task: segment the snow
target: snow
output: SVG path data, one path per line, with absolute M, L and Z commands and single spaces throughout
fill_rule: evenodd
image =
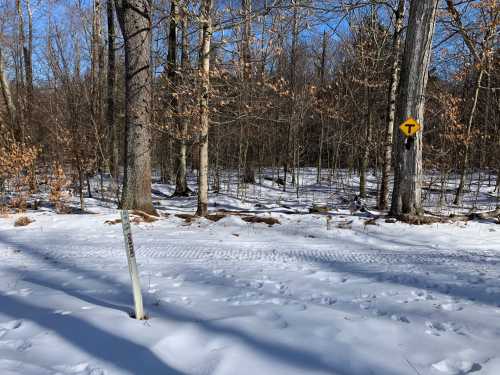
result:
M 178 374 L 251 375 L 335 374 L 339 375 L 500 374 L 500 227 L 487 221 L 416 226 L 377 220 L 375 225 L 365 225 L 368 216 L 341 208 L 329 212 L 332 217 L 329 227 L 325 215 L 306 213 L 312 202 L 326 201 L 331 193 L 311 184 L 316 193 L 297 199 L 292 192 L 285 194 L 267 183 L 263 187 L 251 186 L 243 200 L 230 192 L 211 196 L 211 210 L 239 209 L 278 219 L 281 224 L 248 223 L 233 214 L 215 222 L 203 219 L 188 223 L 174 214 L 194 212 L 196 197 L 167 199 L 156 196 L 155 203 L 162 214 L 171 214 L 153 223 L 133 224 L 132 228 L 148 321 L 137 321 L 129 317 L 133 303 L 121 225 L 104 224 L 119 217 L 118 211 L 96 199 L 85 200 L 92 214 L 58 215 L 48 208 L 0 218 L 0 375 L 48 375 Z M 14 221 L 23 214 L 36 221 L 25 227 L 14 227 Z M 155 184 L 154 189 L 170 194 L 173 187 Z M 349 228 L 338 224 L 352 221 Z

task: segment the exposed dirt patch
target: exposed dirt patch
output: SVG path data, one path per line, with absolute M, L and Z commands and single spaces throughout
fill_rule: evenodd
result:
M 262 223 L 266 224 L 270 226 L 277 224 L 281 224 L 279 220 L 275 218 L 271 217 L 266 217 L 258 216 L 246 213 L 239 212 L 233 211 L 227 211 L 221 210 L 221 211 L 209 214 L 205 218 L 211 221 L 216 222 L 226 217 L 231 216 L 238 216 L 242 218 L 242 220 L 248 223 Z M 176 214 L 175 216 L 185 220 L 186 223 L 191 223 L 199 217 L 191 214 Z
M 26 226 L 35 221 L 26 216 L 21 216 L 15 221 L 14 225 L 15 227 Z

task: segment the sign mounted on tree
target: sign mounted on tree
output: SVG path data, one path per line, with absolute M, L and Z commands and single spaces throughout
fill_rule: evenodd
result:
M 417 121 L 410 117 L 406 121 L 402 123 L 399 127 L 401 131 L 404 135 L 406 138 L 413 137 L 421 128 L 421 126 Z

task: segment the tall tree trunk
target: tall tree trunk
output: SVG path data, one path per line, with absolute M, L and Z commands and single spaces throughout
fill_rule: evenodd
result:
M 432 40 L 434 32 L 438 0 L 411 0 L 410 7 L 409 23 L 407 32 L 397 109 L 398 124 L 411 117 L 418 121 L 423 128 L 424 125 L 425 92 L 428 78 L 428 70 L 432 49 Z M 398 134 L 395 140 L 395 174 L 391 210 L 391 215 L 399 215 L 403 214 L 418 215 L 422 214 L 421 200 L 422 170 L 422 130 L 412 139 L 405 140 L 402 134 Z
M 115 96 L 116 92 L 115 88 L 116 76 L 116 68 L 115 63 L 116 59 L 115 48 L 115 26 L 113 13 L 114 9 L 113 0 L 107 0 L 107 33 L 108 55 L 107 78 L 106 116 L 109 138 L 109 146 L 110 166 L 109 166 L 111 175 L 117 185 L 119 172 L 119 152 L 117 136 L 117 125 L 115 122 Z
M 102 49 L 101 44 L 101 0 L 93 0 L 92 27 L 91 50 L 91 86 L 90 90 L 91 116 L 93 125 L 96 130 L 101 129 L 102 121 L 101 90 L 100 70 L 101 52 Z
M 458 205 L 462 203 L 464 191 L 465 183 L 465 177 L 468 166 L 469 159 L 470 141 L 472 126 L 477 106 L 480 88 L 482 79 L 485 71 L 481 69 L 479 73 L 475 82 L 473 103 L 469 114 L 466 131 L 466 137 L 464 146 L 463 153 L 461 160 L 460 179 L 459 185 L 456 192 L 454 200 L 454 204 Z
M 387 209 L 387 202 L 389 182 L 389 176 L 391 171 L 392 161 L 392 153 L 396 106 L 397 90 L 399 82 L 400 61 L 401 43 L 401 34 L 403 27 L 406 0 L 399 0 L 397 9 L 395 15 L 395 26 L 393 38 L 392 53 L 392 60 L 391 74 L 388 97 L 387 118 L 388 119 L 385 137 L 383 160 L 382 175 L 378 207 L 381 211 Z
M 295 175 L 293 169 L 294 165 L 295 149 L 294 135 L 295 129 L 294 123 L 296 120 L 296 71 L 297 49 L 297 44 L 299 35 L 298 26 L 298 6 L 294 0 L 292 3 L 293 8 L 292 23 L 292 33 L 290 67 L 290 81 L 291 97 L 290 106 L 291 104 L 287 133 L 286 148 L 285 163 L 284 178 L 283 191 L 286 191 L 288 168 L 292 165 L 292 186 L 295 182 Z M 292 153 L 292 159 L 290 162 L 290 153 Z
M 201 92 L 199 105 L 200 109 L 200 126 L 199 149 L 198 186 L 198 205 L 196 215 L 205 217 L 208 213 L 208 141 L 209 119 L 209 96 L 210 82 L 209 78 L 210 66 L 210 47 L 212 30 L 211 15 L 212 0 L 202 0 L 200 7 L 200 18 L 202 33 L 202 37 L 200 49 L 200 56 L 199 61 L 201 77 Z
M 151 1 L 141 0 L 115 0 L 115 5 L 121 30 L 124 39 L 125 51 L 125 121 L 126 125 L 125 146 L 125 170 L 121 206 L 125 209 L 138 209 L 153 214 L 157 213 L 152 204 L 151 187 L 151 166 L 150 151 L 151 137 L 150 133 L 151 121 L 151 99 L 152 81 L 150 65 L 151 57 Z
M 23 34 L 22 38 L 23 44 L 22 46 L 23 50 L 23 56 L 25 72 L 26 84 L 26 122 L 31 128 L 33 119 L 32 115 L 33 105 L 33 76 L 32 61 L 33 39 L 33 30 L 32 13 L 30 4 L 30 0 L 26 0 L 26 5 L 28 17 L 28 31 L 27 42 Z M 23 20 L 22 15 L 21 3 L 19 1 L 19 10 L 21 13 L 21 21 Z M 24 33 L 23 27 L 21 27 L 22 32 Z
M 324 31 L 322 41 L 322 51 L 320 61 L 319 72 L 319 76 L 320 88 L 324 90 L 325 82 L 326 61 L 327 39 L 327 33 L 328 32 Z M 323 152 L 324 132 L 324 127 L 325 123 L 324 118 L 322 113 L 320 116 L 321 128 L 319 140 L 319 145 L 317 161 L 317 174 L 316 179 L 318 184 L 322 183 L 321 182 L 322 156 Z
M 20 49 L 19 56 L 19 65 L 16 64 L 16 99 L 16 106 L 18 110 L 17 115 L 17 122 L 18 128 L 16 129 L 18 133 L 18 137 L 24 142 L 26 138 L 26 127 L 25 118 L 26 100 L 27 98 L 25 94 L 25 71 L 27 54 L 27 50 L 25 41 L 24 22 L 24 17 L 21 0 L 16 0 L 16 6 L 18 18 L 18 43 L 17 47 Z
M 360 174 L 359 193 L 360 197 L 365 198 L 366 196 L 366 175 L 368 168 L 370 153 L 370 147 L 372 139 L 373 117 L 372 103 L 371 96 L 371 91 L 368 85 L 368 81 L 367 79 L 365 90 L 367 110 L 366 127 L 365 131 L 366 131 L 365 139 L 363 143 L 361 163 L 360 164 Z
M 17 127 L 17 116 L 16 107 L 13 100 L 12 95 L 9 84 L 6 74 L 3 59 L 3 53 L 1 45 L 0 47 L 0 86 L 3 99 L 6 104 L 6 108 L 9 119 L 12 132 L 15 133 L 13 130 Z
M 167 58 L 168 62 L 167 70 L 167 74 L 173 90 L 170 103 L 173 111 L 177 137 L 177 143 L 178 147 L 176 164 L 176 188 L 173 196 L 186 196 L 190 194 L 187 186 L 186 167 L 186 147 L 187 125 L 182 113 L 183 111 L 179 91 L 179 87 L 181 83 L 177 65 L 177 32 L 179 12 L 177 0 L 172 0 L 171 3 L 168 42 L 168 54 Z M 187 30 L 185 30 L 185 19 L 186 15 L 183 11 L 181 29 L 182 27 L 182 43 L 181 60 L 185 60 L 188 52 L 184 50 L 184 43 L 187 42 Z M 185 62 L 181 61 L 181 66 Z
M 188 196 L 191 192 L 187 183 L 187 149 L 188 127 L 188 119 L 185 114 L 185 97 L 179 97 L 179 120 L 180 134 L 179 147 L 177 163 L 176 186 L 175 195 Z M 189 72 L 190 62 L 189 58 L 188 19 L 188 14 L 186 10 L 182 9 L 181 37 L 182 41 L 181 56 L 181 72 L 180 83 L 183 84 L 186 82 L 186 76 Z
M 251 57 L 251 51 L 250 47 L 251 43 L 251 0 L 242 0 L 243 20 L 242 43 L 241 60 L 242 58 L 243 80 L 244 89 L 243 96 L 243 104 L 248 105 L 249 96 L 248 93 L 249 89 L 247 86 L 251 82 L 253 73 Z M 254 144 L 250 138 L 252 134 L 248 119 L 243 119 L 244 136 L 245 150 L 243 154 L 244 168 L 243 183 L 255 183 L 255 163 L 256 153 L 254 149 Z

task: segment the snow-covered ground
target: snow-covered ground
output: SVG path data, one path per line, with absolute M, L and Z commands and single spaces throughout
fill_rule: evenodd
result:
M 364 213 L 352 214 L 342 207 L 325 215 L 305 213 L 312 203 L 334 203 L 331 190 L 310 183 L 299 199 L 266 181 L 264 186 L 250 186 L 243 201 L 232 194 L 211 195 L 211 209 L 247 210 L 278 219 L 280 224 L 247 223 L 238 216 L 229 216 L 215 222 L 204 219 L 187 222 L 174 214 L 194 212 L 196 197 L 167 199 L 160 193 L 171 194 L 172 186 L 154 185 L 155 203 L 162 214 L 171 214 L 153 223 L 136 224 L 132 227 L 148 321 L 131 320 L 132 297 L 121 226 L 104 223 L 119 218 L 118 211 L 96 199 L 86 199 L 87 209 L 93 214 L 59 215 L 46 208 L 0 219 L 0 375 L 53 375 L 58 374 L 95 375 L 127 374 L 148 375 L 188 374 L 241 375 L 292 375 L 296 374 L 381 375 L 500 374 L 500 227 L 494 223 L 476 222 L 415 226 L 378 220 L 370 226 Z M 36 221 L 25 227 L 14 227 L 14 221 L 23 214 Z

